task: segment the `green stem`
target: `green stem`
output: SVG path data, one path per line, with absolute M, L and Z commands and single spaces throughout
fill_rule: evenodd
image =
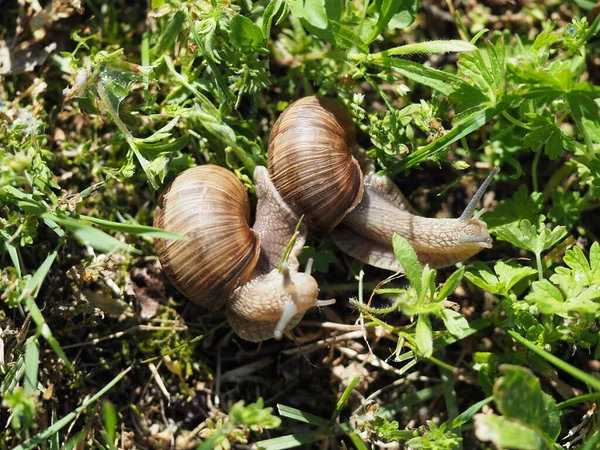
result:
M 501 113 L 503 117 L 505 117 L 508 121 L 517 126 L 528 130 L 531 130 L 532 128 L 523 122 L 515 118 L 509 113 L 505 110 L 504 109 Z
M 539 281 L 542 281 L 544 279 L 543 274 L 543 266 L 542 262 L 541 253 L 536 252 L 535 254 L 536 258 L 537 267 L 539 279 Z
M 529 341 L 514 331 L 501 328 L 514 339 L 529 350 L 536 354 L 565 372 L 584 383 L 588 384 L 593 389 L 600 392 L 600 380 L 553 355 L 534 344 Z
M 558 409 L 563 409 L 574 405 L 580 403 L 587 402 L 591 402 L 600 399 L 600 393 L 590 393 L 586 394 L 572 398 L 557 404 Z
M 431 356 L 426 359 L 428 359 L 432 362 L 438 366 L 443 370 L 449 371 L 450 373 L 454 373 L 456 370 L 456 368 L 449 364 L 433 356 Z
M 535 154 L 532 165 L 532 174 L 531 172 L 532 177 L 533 191 L 535 192 L 539 192 L 538 175 L 538 167 L 542 152 L 540 148 Z

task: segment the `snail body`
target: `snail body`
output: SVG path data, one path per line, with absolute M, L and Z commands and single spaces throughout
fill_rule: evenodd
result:
M 214 165 L 204 165 L 185 170 L 169 184 L 159 198 L 153 225 L 188 237 L 187 241 L 157 239 L 156 246 L 158 257 L 166 274 L 176 288 L 192 301 L 212 310 L 226 306 L 229 323 L 239 336 L 249 341 L 260 341 L 273 337 L 280 338 L 284 332 L 296 325 L 310 307 L 331 304 L 331 301 L 319 301 L 317 283 L 309 273 L 298 272 L 298 257 L 304 244 L 307 231 L 305 226 L 300 226 L 286 264 L 279 270 L 278 266 L 285 248 L 296 231 L 297 217 L 282 200 L 270 180 L 266 168 L 258 167 L 254 173 L 258 200 L 254 230 L 248 226 L 250 207 L 246 192 L 240 181 L 228 170 Z
M 395 232 L 407 239 L 415 250 L 421 262 L 437 269 L 469 258 L 485 248 L 491 247 L 491 240 L 486 224 L 473 215 L 474 210 L 495 172 L 493 171 L 473 198 L 459 219 L 433 219 L 419 216 L 408 203 L 398 188 L 389 178 L 375 173 L 373 163 L 362 157 L 362 172 L 354 169 L 361 166 L 352 156 L 355 149 L 355 128 L 347 111 L 332 100 L 318 97 L 307 97 L 292 104 L 281 114 L 273 128 L 269 144 L 269 171 L 275 186 L 297 214 L 307 214 L 311 211 L 326 209 L 333 219 L 323 224 L 318 223 L 316 228 L 333 228 L 332 239 L 343 251 L 368 264 L 394 271 L 402 270 L 392 250 L 392 237 Z M 340 165 L 333 165 L 328 161 L 338 160 Z M 300 190 L 294 191 L 293 184 L 298 185 Z M 320 165 L 320 160 L 325 160 L 325 165 Z M 306 189 L 308 185 L 318 188 Z M 328 194 L 323 193 L 326 186 Z M 357 182 L 362 188 L 356 188 Z

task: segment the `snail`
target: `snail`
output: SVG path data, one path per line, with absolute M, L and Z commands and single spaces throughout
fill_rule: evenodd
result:
M 229 324 L 239 336 L 250 341 L 261 341 L 272 337 L 281 338 L 282 334 L 296 325 L 309 307 L 331 305 L 335 300 L 317 300 L 318 288 L 316 281 L 310 274 L 310 262 L 304 272 L 299 272 L 298 257 L 306 239 L 307 227 L 301 224 L 296 231 L 298 219 L 281 198 L 271 182 L 266 167 L 257 167 L 254 174 L 258 202 L 254 228 L 249 228 L 250 203 L 242 183 L 229 170 L 213 165 L 204 165 L 185 170 L 168 185 L 159 197 L 154 216 L 154 226 L 186 236 L 188 240 L 157 239 L 155 244 L 158 256 L 164 271 L 174 286 L 187 298 L 212 311 L 226 306 Z M 279 269 L 282 256 L 295 232 L 296 238 L 286 263 Z
M 347 110 L 331 99 L 312 96 L 296 101 L 280 115 L 273 127 L 268 147 L 268 168 L 272 181 L 284 200 L 297 215 L 304 214 L 308 217 L 307 223 L 314 228 L 331 231 L 334 242 L 346 253 L 370 265 L 397 272 L 402 270 L 392 250 L 392 235 L 397 233 L 409 241 L 417 253 L 420 263 L 435 268 L 451 265 L 469 258 L 485 248 L 491 248 L 492 242 L 486 223 L 478 219 L 483 212 L 473 215 L 474 210 L 498 169 L 493 170 L 471 200 L 462 215 L 456 219 L 436 219 L 423 217 L 417 214 L 390 178 L 375 173 L 373 162 L 365 158 L 360 165 L 353 155 L 356 145 L 356 134 L 353 122 Z M 326 211 L 319 217 L 311 216 L 315 211 Z

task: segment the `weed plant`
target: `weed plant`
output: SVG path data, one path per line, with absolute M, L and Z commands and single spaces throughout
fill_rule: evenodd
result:
M 0 407 L 0 449 L 262 448 L 571 449 L 600 449 L 600 243 L 600 89 L 599 18 L 597 5 L 589 0 L 443 2 L 408 0 L 153 0 L 149 2 L 51 0 L 3 4 L 0 19 Z M 420 265 L 412 247 L 396 235 L 393 248 L 406 274 L 393 276 L 345 257 L 326 236 L 312 233 L 302 258 L 313 258 L 322 295 L 338 298 L 336 306 L 312 311 L 284 340 L 252 344 L 233 336 L 222 312 L 208 312 L 187 302 L 162 276 L 152 239 L 182 237 L 151 227 L 156 198 L 165 184 L 186 168 L 210 162 L 232 170 L 253 195 L 252 173 L 255 165 L 264 165 L 270 128 L 280 113 L 293 101 L 309 94 L 334 97 L 350 111 L 358 129 L 359 143 L 424 215 L 455 217 L 493 166 L 502 168 L 484 199 L 485 219 L 495 243 L 467 263 L 437 271 Z

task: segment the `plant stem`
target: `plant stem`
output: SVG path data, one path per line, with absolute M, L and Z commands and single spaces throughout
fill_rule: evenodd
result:
M 538 178 L 538 167 L 542 152 L 540 148 L 535 154 L 532 165 L 531 173 L 532 179 L 533 191 L 538 193 L 539 189 Z
M 508 330 L 502 327 L 501 328 L 515 340 L 528 349 L 565 372 L 576 378 L 582 382 L 587 384 L 595 390 L 600 392 L 600 380 L 562 360 L 539 347 L 512 330 Z
M 543 266 L 542 262 L 541 253 L 537 252 L 535 254 L 538 273 L 539 281 L 542 281 L 544 279 L 543 274 Z

